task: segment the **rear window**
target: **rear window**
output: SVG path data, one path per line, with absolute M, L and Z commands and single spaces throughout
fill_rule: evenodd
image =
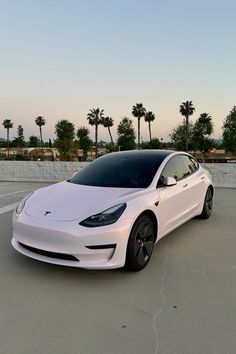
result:
M 107 187 L 132 188 L 145 188 L 150 185 L 159 167 L 165 156 L 155 154 L 129 153 L 115 153 L 99 158 L 91 163 L 77 174 L 71 178 L 69 182 L 77 184 L 92 186 Z

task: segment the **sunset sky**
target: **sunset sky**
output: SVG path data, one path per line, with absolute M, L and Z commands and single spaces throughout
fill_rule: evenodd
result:
M 0 138 L 4 138 L 6 133 L 2 126 L 3 119 L 11 119 L 14 124 L 9 137 L 16 136 L 17 125 L 22 123 L 26 140 L 31 135 L 38 135 L 38 129 L 33 120 L 39 115 L 44 116 L 47 122 L 43 132 L 45 140 L 54 138 L 54 127 L 57 120 L 68 119 L 77 126 L 88 126 L 86 116 L 90 108 L 103 108 L 106 115 L 113 117 L 115 124 L 112 130 L 114 137 L 118 123 L 123 116 L 131 116 L 132 105 L 142 102 L 146 108 L 156 113 L 156 119 L 153 124 L 153 136 L 167 140 L 171 129 L 183 120 L 179 112 L 179 106 L 183 101 L 192 100 L 197 110 L 192 117 L 193 123 L 204 111 L 212 116 L 215 127 L 214 137 L 220 137 L 223 120 L 236 103 L 236 0 L 65 0 L 0 0 L 0 84 Z M 148 127 L 142 120 L 141 125 L 141 135 L 144 140 L 148 140 Z M 99 130 L 99 139 L 109 141 L 109 135 L 102 126 Z M 92 138 L 94 138 L 94 128 L 89 126 Z M 138 121 L 133 117 L 135 129 Z

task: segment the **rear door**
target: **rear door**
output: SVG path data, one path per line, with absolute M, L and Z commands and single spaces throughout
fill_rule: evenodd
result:
M 190 217 L 198 212 L 202 205 L 205 195 L 205 191 L 204 174 L 200 168 L 199 170 L 199 165 L 197 161 L 192 157 L 188 155 L 181 155 L 181 160 L 183 168 L 184 176 L 184 180 L 185 178 L 187 186 L 186 188 L 187 192 L 185 198 L 186 196 L 186 203 L 189 207 L 187 212 Z

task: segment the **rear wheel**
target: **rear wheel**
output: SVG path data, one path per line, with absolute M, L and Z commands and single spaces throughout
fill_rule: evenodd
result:
M 150 217 L 145 214 L 137 219 L 131 231 L 128 243 L 126 257 L 126 261 L 125 268 L 134 271 L 138 271 L 142 269 L 146 266 L 149 261 L 152 254 L 154 244 L 155 236 L 155 228 L 152 221 Z
M 213 203 L 213 193 L 211 188 L 207 188 L 209 189 L 207 190 L 204 202 L 202 213 L 200 214 L 200 218 L 205 219 L 209 218 L 211 216 Z

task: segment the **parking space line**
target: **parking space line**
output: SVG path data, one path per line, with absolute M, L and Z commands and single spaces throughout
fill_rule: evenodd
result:
M 0 208 L 0 215 L 13 210 L 15 209 L 19 202 L 16 203 L 12 204 L 11 204 L 7 206 L 3 207 Z
M 27 190 L 29 189 L 25 190 L 20 190 L 6 194 L 2 195 L 0 195 L 0 198 L 8 196 L 19 193 L 28 192 L 32 190 Z

